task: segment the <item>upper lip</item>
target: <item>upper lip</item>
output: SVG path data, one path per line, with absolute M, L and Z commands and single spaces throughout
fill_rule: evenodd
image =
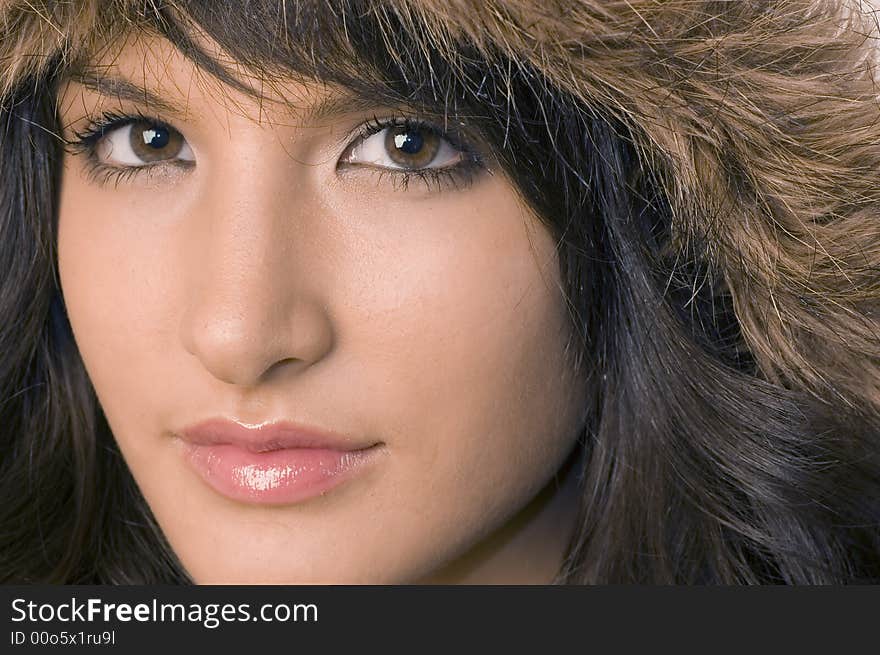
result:
M 266 452 L 285 449 L 324 449 L 342 451 L 352 451 L 365 449 L 377 445 L 377 442 L 369 443 L 357 443 L 343 436 L 312 427 L 299 425 L 289 421 L 269 421 L 257 424 L 250 424 L 234 420 L 214 418 L 184 427 L 175 434 L 192 445 L 204 446 L 219 445 L 232 445 L 253 452 Z

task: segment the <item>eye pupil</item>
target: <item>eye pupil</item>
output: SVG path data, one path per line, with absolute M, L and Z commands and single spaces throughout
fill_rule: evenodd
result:
M 168 130 L 163 128 L 154 126 L 143 130 L 141 134 L 144 145 L 156 149 L 166 148 L 172 138 Z
M 394 143 L 396 148 L 409 155 L 415 155 L 421 150 L 424 145 L 424 140 L 420 132 L 411 130 L 394 135 Z

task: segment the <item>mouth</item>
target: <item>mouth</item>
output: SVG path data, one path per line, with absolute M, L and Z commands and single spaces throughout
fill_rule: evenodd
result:
M 223 419 L 214 419 L 182 429 L 174 434 L 182 443 L 184 461 L 214 491 L 229 499 L 250 504 L 269 505 L 282 505 L 299 503 L 311 498 L 327 494 L 330 490 L 363 473 L 377 458 L 384 446 L 383 442 L 359 443 L 338 435 L 285 422 L 271 422 L 253 426 Z

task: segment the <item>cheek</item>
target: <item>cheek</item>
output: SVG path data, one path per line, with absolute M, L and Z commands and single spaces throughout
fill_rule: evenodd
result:
M 442 247 L 426 248 L 417 268 L 394 287 L 395 304 L 390 308 L 374 297 L 368 330 L 362 335 L 378 347 L 372 358 L 377 370 L 394 370 L 393 382 L 384 388 L 399 395 L 386 398 L 390 406 L 398 407 L 412 426 L 418 425 L 433 437 L 421 446 L 434 463 L 452 465 L 464 450 L 502 462 L 504 441 L 525 437 L 522 447 L 536 441 L 523 426 L 534 417 L 552 414 L 551 399 L 563 384 L 560 351 L 566 333 L 564 310 L 557 288 L 552 287 L 555 261 L 544 235 L 530 235 L 515 214 L 500 222 L 489 213 L 475 217 L 468 239 Z
M 436 544 L 438 559 L 445 551 L 462 552 L 509 519 L 541 489 L 560 467 L 573 446 L 578 426 L 579 394 L 565 378 L 558 348 L 564 328 L 553 318 L 559 310 L 536 289 L 518 296 L 476 286 L 469 293 L 453 294 L 435 306 L 427 316 L 442 316 L 435 321 L 413 316 L 413 323 L 420 323 L 422 341 L 409 344 L 404 356 L 385 369 L 394 371 L 394 382 L 375 395 L 396 409 L 393 424 L 402 444 L 397 454 L 397 479 L 402 490 L 396 502 L 397 512 L 390 529 L 404 542 Z M 411 528 L 419 524 L 421 534 Z
M 384 433 L 395 446 L 394 476 L 399 492 L 393 500 L 395 511 L 386 524 L 389 532 L 400 535 L 401 546 L 436 548 L 438 558 L 450 549 L 460 552 L 513 514 L 538 491 L 559 468 L 574 444 L 582 410 L 583 388 L 567 374 L 562 350 L 568 334 L 568 316 L 558 284 L 557 262 L 551 237 L 508 195 L 500 194 L 461 206 L 452 216 L 442 211 L 410 227 L 421 236 L 385 244 L 386 260 L 401 268 L 393 283 L 360 287 L 354 296 L 364 299 L 364 319 L 351 342 L 373 374 L 356 377 L 383 420 Z
M 101 401 L 111 408 L 122 400 L 128 413 L 142 411 L 146 407 L 133 399 L 145 397 L 144 388 L 153 388 L 167 373 L 168 344 L 174 339 L 172 304 L 178 291 L 173 261 L 174 253 L 169 251 L 167 238 L 148 228 L 149 223 L 130 220 L 137 210 L 137 204 L 124 195 L 99 192 L 69 168 L 65 173 L 59 208 L 58 255 L 60 280 L 65 303 L 78 348 Z

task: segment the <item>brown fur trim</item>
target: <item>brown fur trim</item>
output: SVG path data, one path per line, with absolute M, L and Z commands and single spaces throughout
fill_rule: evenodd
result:
M 489 57 L 501 56 L 541 72 L 549 82 L 632 126 L 640 155 L 662 180 L 675 213 L 675 243 L 698 242 L 730 288 L 745 338 L 767 379 L 823 398 L 880 412 L 880 119 L 872 26 L 856 0 L 714 0 L 395 0 L 373 4 L 374 13 L 424 25 L 420 37 L 453 53 L 462 39 L 479 46 Z M 59 55 L 71 57 L 98 35 L 106 35 L 129 5 L 149 6 L 149 2 L 6 0 L 0 3 L 0 95 Z
M 95 24 L 98 2 L 53 2 L 49 0 L 0 0 L 0 97 L 4 97 L 18 80 L 38 74 L 54 56 L 69 49 L 69 44 L 80 42 Z

